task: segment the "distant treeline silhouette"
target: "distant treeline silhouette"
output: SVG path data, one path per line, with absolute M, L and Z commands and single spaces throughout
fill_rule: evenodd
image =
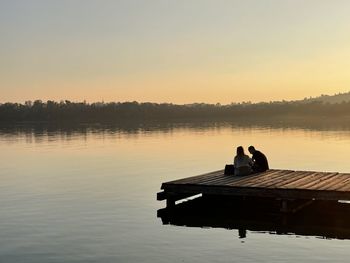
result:
M 190 120 L 194 119 L 213 120 L 231 120 L 275 118 L 279 119 L 292 118 L 333 118 L 337 117 L 342 118 L 350 116 L 350 102 L 345 102 L 332 104 L 315 101 L 291 101 L 293 102 L 284 101 L 264 103 L 252 103 L 248 102 L 228 104 L 228 105 L 199 103 L 179 105 L 168 103 L 146 103 L 130 102 L 92 103 L 64 101 L 58 102 L 52 101 L 42 102 L 40 99 L 33 102 L 28 101 L 24 104 L 16 103 L 6 103 L 0 104 L 0 122 L 44 121 L 78 121 L 89 122 L 118 121 L 125 120 L 129 121 L 138 120 L 178 120 L 183 119 Z

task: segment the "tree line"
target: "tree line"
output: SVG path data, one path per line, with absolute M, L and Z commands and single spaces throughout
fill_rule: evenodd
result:
M 44 102 L 40 100 L 33 101 L 35 102 L 28 101 L 23 104 L 19 103 L 4 103 L 0 104 L 0 122 L 46 121 L 50 122 L 57 121 L 107 122 L 120 121 L 124 120 L 128 121 L 143 120 L 179 120 L 183 119 L 190 120 L 200 119 L 205 120 L 229 120 L 231 121 L 243 119 L 286 118 L 290 117 L 301 118 L 341 118 L 350 116 L 350 102 L 345 102 L 333 104 L 316 101 L 294 101 L 290 102 L 286 101 L 259 103 L 252 103 L 248 102 L 227 104 L 229 105 L 199 103 L 180 105 L 168 103 L 160 103 L 116 102 L 105 103 L 101 102 L 94 103 L 63 101 L 58 102 L 50 101 Z

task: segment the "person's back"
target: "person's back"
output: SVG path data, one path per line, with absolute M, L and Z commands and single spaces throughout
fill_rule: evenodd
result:
M 254 171 L 259 172 L 263 172 L 269 169 L 268 161 L 265 155 L 261 152 L 257 150 L 252 146 L 251 145 L 248 149 L 252 154 L 252 159 L 254 164 L 253 167 Z
M 251 166 L 252 162 L 249 156 L 245 155 L 241 156 L 236 156 L 234 159 L 234 166 L 235 170 L 234 174 L 240 176 L 248 175 L 252 173 L 252 169 Z
M 244 154 L 244 150 L 242 146 L 238 146 L 240 147 L 237 147 L 237 154 L 234 159 L 234 174 L 240 176 L 242 176 L 247 175 L 252 173 L 252 167 L 251 169 L 252 161 L 249 156 L 248 156 Z

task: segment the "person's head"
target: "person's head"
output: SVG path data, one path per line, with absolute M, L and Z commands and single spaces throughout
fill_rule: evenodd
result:
M 244 150 L 242 146 L 238 146 L 240 147 L 237 147 L 237 156 L 243 156 L 244 154 Z
M 250 146 L 249 145 L 248 150 L 252 155 L 256 150 L 254 146 L 253 146 Z

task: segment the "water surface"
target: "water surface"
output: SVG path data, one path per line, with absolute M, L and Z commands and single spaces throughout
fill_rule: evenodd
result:
M 117 128 L 105 126 L 91 127 L 86 126 L 72 129 L 43 127 L 37 128 L 0 128 L 0 262 L 219 262 L 348 262 L 350 240 L 325 239 L 317 236 L 274 235 L 267 233 L 248 231 L 246 239 L 239 239 L 238 231 L 221 228 L 202 228 L 165 225 L 156 216 L 157 210 L 166 204 L 154 200 L 162 182 L 220 169 L 232 160 L 236 146 L 241 145 L 247 148 L 251 143 L 268 155 L 271 168 L 350 172 L 349 151 L 350 131 L 346 129 L 317 129 L 257 126 L 252 127 L 223 124 L 189 125 L 178 124 L 164 127 L 158 125 Z

